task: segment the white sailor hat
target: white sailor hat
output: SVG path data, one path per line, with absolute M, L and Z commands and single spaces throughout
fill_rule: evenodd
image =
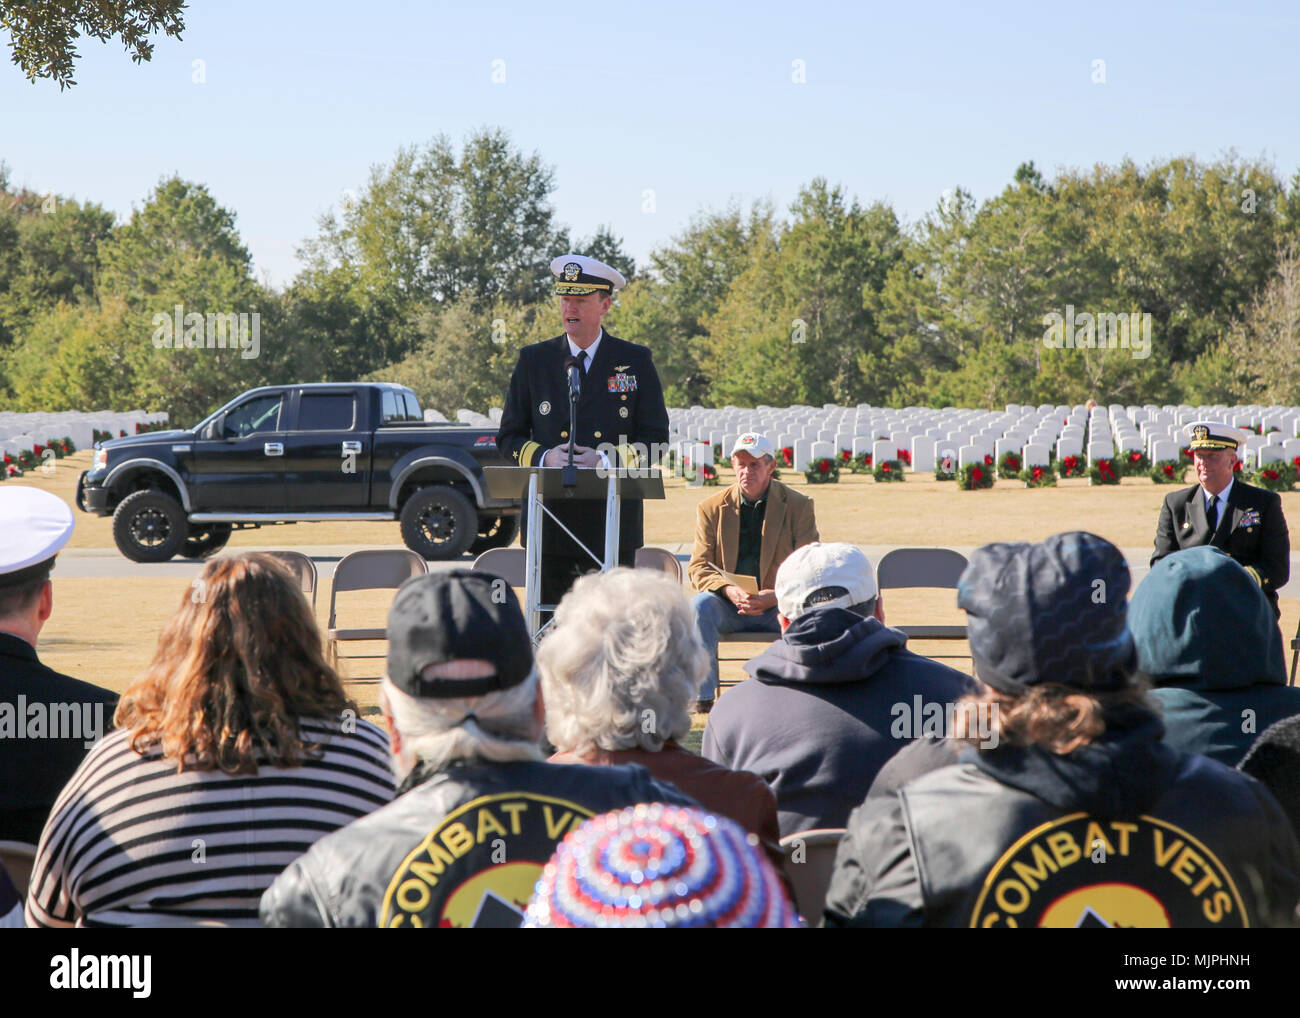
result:
M 623 275 L 611 267 L 590 257 L 574 254 L 566 254 L 555 258 L 551 264 L 551 270 L 556 279 L 554 294 L 559 295 L 582 295 L 597 293 L 608 295 L 626 285 L 627 281 Z
M 0 587 L 23 582 L 32 577 L 51 559 L 66 545 L 73 532 L 74 522 L 71 509 L 62 499 L 48 492 L 28 486 L 6 485 L 0 492 Z
M 1207 421 L 1198 421 L 1188 424 L 1184 429 L 1184 433 L 1190 440 L 1189 449 L 1215 450 L 1226 449 L 1236 450 L 1245 444 L 1248 435 L 1242 430 L 1221 422 Z

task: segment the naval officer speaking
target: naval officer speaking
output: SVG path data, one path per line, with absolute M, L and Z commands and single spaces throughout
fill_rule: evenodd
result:
M 522 466 L 560 467 L 566 465 L 569 436 L 569 386 L 567 365 L 572 361 L 580 370 L 580 392 L 577 404 L 574 461 L 580 467 L 594 468 L 602 464 L 598 446 L 613 450 L 614 467 L 657 466 L 640 462 L 638 456 L 662 447 L 668 440 L 668 416 L 660 383 L 649 348 L 624 341 L 603 330 L 601 322 L 612 307 L 612 293 L 627 283 L 616 269 L 583 255 L 568 254 L 555 258 L 551 266 L 564 334 L 523 348 L 514 369 L 497 437 L 499 451 Z M 542 524 L 541 600 L 556 605 L 578 576 L 597 568 L 596 563 L 547 517 Z M 548 508 L 597 556 L 604 548 L 604 501 L 549 502 Z M 632 567 L 636 549 L 643 544 L 642 506 L 639 500 L 622 501 L 618 562 Z

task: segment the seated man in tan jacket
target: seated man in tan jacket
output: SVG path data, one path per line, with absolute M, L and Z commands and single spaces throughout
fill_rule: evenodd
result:
M 739 435 L 730 454 L 738 482 L 699 503 L 693 553 L 688 572 L 693 586 L 699 592 L 692 603 L 697 626 L 710 657 L 710 673 L 701 689 L 698 709 L 706 713 L 712 706 L 717 686 L 717 644 L 721 634 L 756 631 L 779 633 L 774 586 L 777 569 L 794 549 L 819 540 L 812 499 L 791 489 L 771 477 L 776 469 L 774 444 L 765 436 L 753 432 Z M 723 572 L 752 578 L 758 591 L 750 594 L 723 576 Z

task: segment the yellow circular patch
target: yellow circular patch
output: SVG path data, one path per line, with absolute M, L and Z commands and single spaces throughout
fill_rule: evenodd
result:
M 1214 853 L 1188 831 L 1146 815 L 1130 821 L 1102 820 L 1078 812 L 1038 826 L 1016 841 L 988 871 L 970 918 L 971 927 L 1067 927 L 1080 928 L 1245 927 L 1251 924 L 1233 876 Z

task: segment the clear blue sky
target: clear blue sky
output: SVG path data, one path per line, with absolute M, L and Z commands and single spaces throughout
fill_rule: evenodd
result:
M 296 246 L 316 232 L 316 218 L 400 147 L 447 133 L 457 144 L 476 127 L 497 126 L 556 169 L 556 218 L 579 237 L 607 221 L 638 260 L 677 233 L 697 210 L 767 196 L 783 210 L 802 184 L 821 174 L 866 202 L 885 199 L 910 223 L 928 212 L 946 188 L 963 185 L 980 201 L 1002 190 L 1021 161 L 1033 159 L 1042 171 L 1179 155 L 1265 157 L 1287 178 L 1299 170 L 1300 12 L 1287 3 L 889 4 L 759 2 L 698 8 L 695 4 L 365 3 L 202 0 L 187 11 L 183 40 L 158 39 L 152 63 L 134 66 L 119 45 L 83 40 L 74 89 L 30 83 L 8 61 L 0 62 L 0 153 L 16 184 L 99 202 L 125 218 L 171 172 L 202 183 L 232 212 L 260 274 L 281 285 L 297 272 Z M 1093 83 L 1093 60 L 1105 60 L 1105 82 Z M 504 61 L 505 83 L 492 83 L 495 60 Z M 205 83 L 193 83 L 195 59 L 204 61 Z M 803 61 L 805 84 L 792 81 L 795 60 Z M 643 212 L 645 190 L 654 191 L 654 213 Z

